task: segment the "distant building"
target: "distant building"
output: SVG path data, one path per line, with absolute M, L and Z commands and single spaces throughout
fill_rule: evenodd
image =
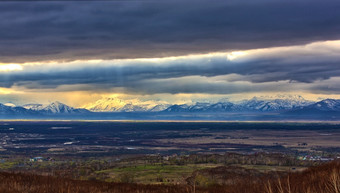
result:
M 46 160 L 42 157 L 33 157 L 35 158 L 30 158 L 30 161 L 33 162 L 42 162 Z
M 300 160 L 315 161 L 331 161 L 335 159 L 333 158 L 328 158 L 319 156 L 315 156 L 307 155 L 305 156 L 298 156 L 297 159 Z

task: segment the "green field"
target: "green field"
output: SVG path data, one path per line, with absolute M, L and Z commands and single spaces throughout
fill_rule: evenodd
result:
M 176 165 L 172 165 L 157 164 L 153 165 L 144 165 L 128 166 L 98 171 L 95 173 L 100 174 L 104 174 L 109 176 L 113 181 L 120 182 L 128 182 L 132 181 L 138 183 L 148 184 L 169 183 L 183 183 L 187 177 L 189 177 L 194 171 L 202 169 L 215 167 L 219 165 L 213 164 L 198 164 L 182 165 L 180 166 Z

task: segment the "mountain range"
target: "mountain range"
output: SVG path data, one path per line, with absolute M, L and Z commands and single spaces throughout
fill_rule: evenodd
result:
M 307 106 L 312 104 L 316 102 L 306 100 L 302 97 L 298 95 L 277 95 L 274 97 L 270 96 L 266 96 L 254 97 L 249 100 L 245 100 L 237 102 L 231 102 L 227 99 L 222 99 L 219 101 L 209 101 L 184 104 L 170 104 L 164 101 L 155 101 L 151 100 L 147 101 L 141 101 L 137 99 L 128 100 L 124 100 L 117 98 L 104 98 L 97 101 L 83 106 L 82 108 L 87 109 L 94 112 L 158 112 L 162 111 L 169 112 L 219 112 L 242 111 L 260 111 L 264 112 L 268 111 L 289 110 L 299 107 Z
M 26 116 L 32 117 L 41 116 L 65 116 L 69 117 L 76 116 L 80 117 L 85 116 L 89 116 L 104 115 L 110 113 L 129 113 L 146 114 L 150 113 L 163 115 L 166 114 L 186 113 L 193 114 L 208 113 L 212 114 L 223 113 L 241 113 L 266 114 L 275 113 L 281 115 L 293 115 L 297 116 L 306 115 L 318 115 L 327 116 L 327 114 L 331 114 L 334 119 L 340 119 L 340 99 L 327 99 L 315 102 L 306 100 L 301 97 L 270 99 L 266 99 L 259 97 L 255 97 L 251 99 L 235 102 L 231 102 L 226 100 L 217 102 L 197 102 L 193 104 L 172 104 L 152 102 L 147 102 L 135 104 L 131 102 L 127 102 L 117 98 L 102 99 L 91 105 L 87 106 L 87 108 L 75 108 L 59 102 L 53 102 L 47 105 L 39 104 L 28 104 L 21 106 L 17 106 L 11 103 L 0 104 L 0 118 L 3 117 L 13 116 L 17 117 Z
M 306 100 L 302 98 L 293 98 L 271 99 L 266 99 L 255 97 L 249 100 L 245 100 L 235 103 L 227 101 L 220 102 L 214 103 L 201 103 L 199 102 L 195 104 L 191 105 L 172 105 L 164 111 L 171 112 L 280 112 L 298 109 L 301 109 L 310 105 L 314 104 L 314 102 Z
M 47 105 L 37 104 L 28 104 L 21 106 L 10 105 L 6 104 L 6 105 L 0 103 L 0 115 L 32 115 L 30 116 L 37 115 L 46 115 L 67 114 L 80 114 L 91 113 L 88 110 L 79 108 L 74 108 L 64 104 L 56 101 L 51 103 Z

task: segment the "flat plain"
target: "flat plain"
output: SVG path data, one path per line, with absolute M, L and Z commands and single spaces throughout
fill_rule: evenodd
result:
M 1 150 L 0 154 L 10 154 L 36 156 L 43 154 L 83 155 L 83 156 L 96 154 L 100 156 L 111 155 L 136 154 L 151 154 L 196 153 L 241 152 L 255 152 L 266 151 L 271 152 L 304 151 L 336 151 L 340 145 L 340 124 L 336 123 L 286 123 L 264 122 L 163 122 L 123 121 L 119 122 L 105 121 L 96 122 L 76 121 L 2 121 L 0 124 L 0 138 Z

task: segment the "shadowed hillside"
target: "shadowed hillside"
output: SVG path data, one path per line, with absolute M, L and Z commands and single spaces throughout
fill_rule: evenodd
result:
M 235 175 L 235 178 L 241 178 L 228 185 L 216 185 L 202 182 L 209 182 L 208 177 L 202 174 L 216 171 L 215 170 L 193 173 L 193 176 L 188 181 L 188 185 L 148 185 L 121 183 L 111 183 L 96 181 L 83 181 L 66 179 L 47 176 L 42 176 L 26 174 L 0 173 L 0 192 L 13 193 L 19 193 L 23 192 L 28 193 L 104 193 L 127 193 L 131 192 L 142 193 L 154 193 L 158 192 L 177 193 L 190 193 L 194 192 L 201 193 L 269 193 L 340 193 L 340 162 L 334 162 L 311 168 L 299 173 L 282 174 L 275 177 L 271 174 L 267 176 L 263 176 L 254 181 L 254 176 L 239 176 Z M 222 172 L 218 168 L 217 172 Z

